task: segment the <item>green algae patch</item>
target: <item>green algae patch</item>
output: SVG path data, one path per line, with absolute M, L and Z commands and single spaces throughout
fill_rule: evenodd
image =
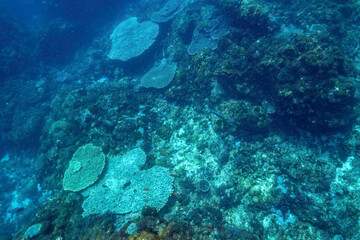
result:
M 96 182 L 104 168 L 105 164 L 105 156 L 102 151 L 101 147 L 98 147 L 91 144 L 86 145 L 78 148 L 74 154 L 70 162 L 68 168 L 65 172 L 63 182 L 63 186 L 64 190 L 68 190 L 76 192 L 84 189 Z

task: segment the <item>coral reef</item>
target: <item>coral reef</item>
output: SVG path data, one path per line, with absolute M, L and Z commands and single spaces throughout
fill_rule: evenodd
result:
M 163 59 L 159 65 L 159 66 L 154 67 L 141 78 L 140 81 L 141 86 L 148 88 L 152 87 L 157 88 L 163 88 L 170 84 L 174 77 L 176 72 L 176 65 L 174 64 L 170 64 L 166 63 L 166 59 Z
M 159 26 L 155 23 L 148 21 L 139 23 L 136 17 L 132 17 L 120 23 L 114 30 L 110 37 L 112 42 L 111 49 L 108 55 L 109 59 L 118 59 L 122 61 L 126 61 L 130 59 L 140 55 L 154 43 L 159 32 Z
M 261 56 L 256 54 L 262 44 L 267 45 L 266 41 L 257 43 L 255 48 L 249 52 L 249 56 L 253 61 L 257 62 L 256 72 L 251 73 L 252 77 L 258 79 L 262 82 L 271 83 L 266 90 L 273 97 L 277 109 L 284 114 L 285 120 L 283 120 L 292 126 L 313 132 L 334 132 L 349 127 L 354 120 L 352 116 L 353 112 L 355 88 L 351 82 L 341 80 L 343 76 L 347 76 L 351 74 L 351 69 L 346 62 L 348 57 L 337 47 L 329 44 L 331 41 L 327 36 L 321 33 L 312 35 L 308 36 L 302 34 L 296 37 L 293 42 L 285 46 L 282 43 L 274 41 L 274 49 L 279 49 L 276 51 L 270 51 Z M 275 56 L 281 56 L 281 59 L 276 60 Z
M 31 239 L 35 237 L 39 234 L 41 230 L 42 224 L 38 223 L 39 224 L 35 224 L 29 227 L 24 234 L 25 239 Z
M 180 0 L 168 0 L 162 8 L 155 12 L 151 15 L 151 21 L 159 23 L 166 22 L 171 19 L 177 14 L 183 10 L 185 6 L 185 5 L 184 1 Z
M 70 162 L 68 168 L 65 172 L 63 182 L 63 186 L 64 190 L 68 190 L 76 192 L 84 189 L 95 183 L 104 168 L 105 164 L 105 156 L 102 151 L 100 147 L 97 147 L 91 144 L 86 145 L 78 148 L 74 154 Z
M 169 172 L 164 167 L 155 166 L 147 170 L 139 171 L 146 160 L 146 156 L 142 149 L 134 149 L 125 154 L 123 157 L 117 157 L 109 159 L 108 169 L 103 179 L 97 184 L 82 193 L 86 198 L 82 206 L 84 210 L 83 216 L 87 216 L 95 214 L 113 213 L 120 214 L 130 214 L 134 216 L 141 211 L 144 206 L 149 206 L 154 207 L 158 212 L 166 203 L 169 196 L 172 192 L 172 178 Z
M 38 43 L 24 55 L 31 56 L 34 50 L 40 63 L 32 62 L 18 75 L 14 74 L 25 65 L 23 60 L 5 72 L 0 91 L 0 165 L 5 172 L 0 185 L 2 193 L 0 211 L 3 223 L 9 223 L 15 239 L 28 238 L 34 225 L 38 227 L 34 239 L 195 239 L 352 239 L 359 239 L 360 198 L 359 194 L 360 120 L 359 95 L 360 51 L 358 46 L 360 6 L 354 1 L 288 1 L 222 0 L 216 1 L 140 0 L 122 3 L 111 0 L 104 4 L 97 0 L 88 5 L 81 0 L 76 3 L 66 0 L 58 4 L 53 0 L 44 0 L 41 8 L 55 16 L 29 38 Z M 19 28 L 0 17 L 0 21 L 14 30 L 14 35 L 5 32 L 3 37 L 13 42 L 4 49 L 1 60 L 6 68 L 17 59 L 23 59 Z M 29 221 L 30 210 L 39 211 L 33 219 Z M 21 155 L 23 148 L 32 148 L 32 155 L 26 151 Z M 86 150 L 94 150 L 94 157 L 87 155 Z

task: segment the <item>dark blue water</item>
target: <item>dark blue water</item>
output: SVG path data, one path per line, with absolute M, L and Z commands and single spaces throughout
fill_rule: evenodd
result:
M 17 0 L 11 1 L 1 0 L 0 3 L 1 7 L 8 12 L 11 13 L 12 16 L 23 24 L 26 25 L 30 24 L 40 17 L 41 11 L 40 7 L 41 5 L 41 1 L 33 0 Z

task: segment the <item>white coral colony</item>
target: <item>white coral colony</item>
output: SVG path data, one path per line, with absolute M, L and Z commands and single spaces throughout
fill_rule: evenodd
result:
M 163 59 L 161 63 L 157 66 L 154 67 L 143 76 L 140 81 L 142 86 L 146 88 L 159 88 L 157 89 L 163 88 L 170 84 L 174 77 L 176 73 L 176 64 L 168 64 L 166 59 Z
M 154 43 L 159 32 L 159 28 L 158 24 L 148 21 L 143 22 L 139 23 L 136 17 L 131 17 L 124 21 L 119 24 L 114 30 L 110 37 L 112 43 L 111 45 L 111 49 L 108 55 L 109 59 L 115 59 L 125 61 L 138 56 L 142 54 L 146 50 Z
M 117 214 L 133 214 L 126 217 L 131 218 L 140 214 L 142 209 L 145 205 L 152 207 L 159 211 L 166 203 L 173 190 L 172 184 L 173 180 L 168 170 L 158 165 L 146 170 L 139 170 L 145 164 L 146 158 L 146 153 L 142 150 L 138 148 L 130 151 L 122 157 L 114 157 L 109 159 L 108 169 L 103 179 L 97 184 L 89 188 L 82 193 L 86 198 L 82 206 L 84 210 L 83 217 L 91 215 L 108 213 L 109 212 Z

